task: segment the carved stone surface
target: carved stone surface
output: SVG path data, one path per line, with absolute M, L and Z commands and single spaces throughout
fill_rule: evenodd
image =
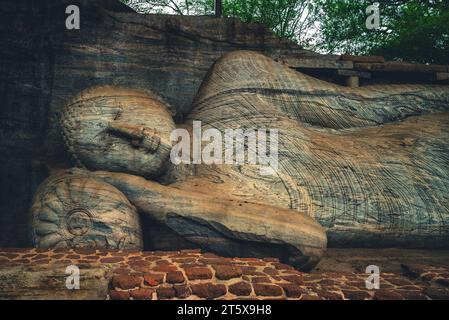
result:
M 81 93 L 65 106 L 60 116 L 60 123 L 69 152 L 82 164 L 90 169 L 99 169 L 111 171 L 96 174 L 123 192 L 133 205 L 190 242 L 202 247 L 230 256 L 256 256 L 275 255 L 299 268 L 310 269 L 318 262 L 326 247 L 326 236 L 321 226 L 308 216 L 284 209 L 240 201 L 235 202 L 225 193 L 215 197 L 208 197 L 208 190 L 199 190 L 195 193 L 163 186 L 134 175 L 120 174 L 111 172 L 130 172 L 142 176 L 156 176 L 163 173 L 163 164 L 169 164 L 168 156 L 171 145 L 169 137 L 174 125 L 164 105 L 152 95 L 137 91 L 114 87 L 98 87 Z
M 3 75 L 0 90 L 2 105 L 0 109 L 0 171 L 0 246 L 29 246 L 26 228 L 29 207 L 36 188 L 48 174 L 46 167 L 54 161 L 68 163 L 56 115 L 72 97 L 87 88 L 98 85 L 116 85 L 154 91 L 170 104 L 170 109 L 178 114 L 177 119 L 181 119 L 188 109 L 205 74 L 215 60 L 225 53 L 240 48 L 259 50 L 273 57 L 288 56 L 317 55 L 299 48 L 294 42 L 279 39 L 263 25 L 242 23 L 236 19 L 204 16 L 143 15 L 135 12 L 118 0 L 51 0 L 29 1 L 2 0 L 0 34 L 3 44 L 0 48 L 0 69 Z M 70 5 L 77 5 L 81 13 L 81 30 L 69 30 L 65 29 L 66 9 Z
M 147 177 L 154 177 L 162 173 L 162 168 L 168 160 L 171 147 L 170 134 L 175 128 L 173 120 L 164 104 L 153 94 L 147 94 L 142 91 L 126 89 L 112 86 L 103 86 L 85 90 L 74 97 L 63 109 L 60 114 L 60 124 L 65 141 L 70 153 L 82 165 L 92 170 L 99 170 L 122 171 L 141 175 Z
M 226 194 L 211 196 L 207 191 L 197 192 L 164 186 L 147 180 L 141 177 L 121 173 L 103 172 L 95 172 L 94 175 L 113 185 L 123 192 L 128 198 L 139 210 L 167 226 L 190 242 L 202 248 L 210 250 L 226 256 L 263 257 L 268 256 L 274 256 L 302 270 L 308 270 L 317 264 L 325 251 L 327 239 L 323 228 L 312 218 L 304 214 L 287 209 L 227 198 Z
M 99 180 L 85 175 L 82 170 L 72 169 L 52 176 L 43 182 L 36 192 L 31 209 L 32 220 L 31 225 L 31 236 L 34 246 L 41 248 L 68 248 L 79 247 L 125 249 L 142 249 L 143 245 L 140 223 L 136 210 L 122 193 L 112 186 Z
M 107 298 L 109 284 L 108 279 L 112 277 L 112 273 L 109 269 L 107 265 L 96 265 L 84 263 L 80 268 L 81 279 L 79 289 L 75 290 L 68 290 L 66 286 L 68 274 L 66 272 L 67 264 L 63 263 L 50 266 L 48 260 L 44 263 L 34 261 L 31 263 L 22 263 L 14 265 L 0 264 L 0 300 L 103 300 Z
M 376 85 L 352 89 L 328 83 L 294 71 L 260 54 L 242 51 L 226 55 L 215 63 L 201 87 L 188 118 L 189 123 L 195 120 L 202 120 L 203 130 L 214 127 L 223 133 L 225 129 L 253 129 L 264 128 L 279 129 L 279 169 L 276 175 L 268 178 L 258 175 L 258 166 L 195 165 L 195 177 L 188 177 L 175 183 L 177 187 L 192 190 L 206 190 L 218 194 L 226 193 L 240 199 L 295 209 L 315 217 L 327 230 L 330 245 L 374 246 L 423 246 L 446 247 L 449 239 L 449 200 L 447 191 L 449 187 L 449 91 L 447 86 L 425 85 Z
M 254 52 L 235 52 L 220 59 L 209 72 L 198 94 L 186 126 L 193 120 L 202 120 L 203 130 L 214 127 L 224 133 L 225 129 L 251 129 L 266 128 L 279 130 L 279 167 L 273 176 L 260 176 L 260 165 L 196 165 L 190 170 L 172 165 L 163 180 L 176 188 L 164 186 L 133 175 L 110 172 L 96 172 L 96 176 L 117 187 L 141 211 L 190 242 L 225 255 L 248 256 L 275 255 L 300 268 L 309 269 L 318 262 L 326 246 L 326 237 L 318 224 L 307 216 L 315 217 L 326 229 L 332 245 L 379 246 L 445 246 L 449 231 L 444 227 L 447 220 L 447 152 L 449 92 L 442 86 L 374 86 L 355 89 L 345 88 L 301 74 Z M 133 127 L 125 121 L 114 125 L 116 109 L 132 110 L 134 100 L 113 98 L 106 104 L 99 88 L 94 90 L 97 103 L 92 106 L 89 98 L 77 99 L 76 109 L 69 103 L 60 119 L 72 118 L 71 122 L 61 121 L 62 128 L 76 124 L 77 128 L 96 128 L 97 118 L 89 125 L 92 109 L 99 115 L 114 115 L 100 131 L 109 135 L 118 132 L 132 139 L 120 137 L 121 153 L 117 153 L 122 159 L 128 159 L 128 153 L 142 157 L 149 151 L 143 143 L 135 143 L 126 130 Z M 148 111 L 153 107 L 141 104 L 139 121 L 152 130 L 161 123 L 160 115 Z M 126 160 L 119 169 L 102 160 L 94 168 L 115 171 L 128 171 L 144 176 L 148 172 L 139 168 L 128 170 Z M 92 159 L 112 157 L 107 138 L 97 139 L 97 154 L 92 154 Z M 79 130 L 79 134 L 66 139 L 73 154 L 79 159 L 80 150 L 70 146 L 79 144 L 79 139 L 91 142 L 92 138 L 85 139 L 86 130 Z M 129 98 L 131 91 L 118 88 L 109 89 Z M 161 102 L 155 111 L 164 114 L 163 121 L 170 122 Z M 158 161 L 155 172 L 161 174 L 164 169 Z M 152 167 L 151 158 L 146 158 L 148 167 Z M 126 121 L 135 121 L 131 116 Z

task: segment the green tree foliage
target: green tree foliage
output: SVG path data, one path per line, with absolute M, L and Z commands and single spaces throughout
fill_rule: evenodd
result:
M 374 2 L 366 0 L 317 0 L 317 16 L 320 20 L 320 29 L 317 35 L 318 42 L 314 45 L 321 51 L 332 53 L 337 52 L 345 52 L 353 54 L 367 54 L 382 55 L 389 59 L 403 60 L 420 62 L 449 63 L 449 0 L 389 0 L 379 1 L 381 27 L 377 30 L 368 30 L 365 25 L 366 16 L 365 9 Z
M 325 53 L 346 53 L 362 55 L 382 55 L 391 60 L 404 60 L 425 63 L 449 63 L 449 0 L 288 0 L 222 0 L 223 15 L 237 17 L 245 22 L 255 22 L 264 24 L 280 37 L 292 39 L 303 47 Z M 139 12 L 146 13 L 166 13 L 186 15 L 214 15 L 214 0 L 121 0 Z M 367 30 L 365 22 L 367 17 L 366 8 L 374 3 L 379 3 L 381 27 L 377 30 Z
M 313 0 L 222 0 L 223 16 L 236 17 L 245 22 L 251 22 L 262 23 L 272 30 L 280 37 L 293 39 L 301 45 L 305 46 L 310 42 L 313 35 L 309 32 L 314 22 L 311 18 L 313 11 Z M 125 3 L 141 13 L 168 13 L 184 15 L 214 15 L 214 0 L 121 0 Z
M 214 13 L 214 0 L 120 0 L 124 3 L 131 7 L 138 12 L 143 13 L 164 13 L 168 14 L 191 15 L 210 15 Z
M 297 40 L 300 44 L 305 45 L 310 41 L 309 35 L 306 31 L 312 28 L 313 22 L 311 18 L 313 11 L 313 1 L 309 0 L 249 0 L 245 1 L 237 0 L 223 0 L 223 15 L 228 16 L 239 17 L 243 22 L 253 22 L 262 23 L 275 32 L 279 36 L 283 38 L 288 38 Z

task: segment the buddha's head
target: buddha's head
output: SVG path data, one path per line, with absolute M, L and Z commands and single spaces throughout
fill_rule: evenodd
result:
M 175 125 L 166 105 L 156 95 L 142 91 L 112 86 L 101 86 L 85 90 L 78 94 L 63 108 L 59 118 L 64 140 L 69 151 L 80 164 L 91 170 L 104 170 L 130 173 L 146 177 L 154 177 L 160 175 L 169 156 L 171 147 L 170 133 L 175 129 Z

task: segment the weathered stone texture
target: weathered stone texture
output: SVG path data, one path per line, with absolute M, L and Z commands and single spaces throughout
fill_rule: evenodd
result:
M 139 217 L 135 208 L 121 192 L 112 186 L 100 180 L 88 177 L 82 171 L 76 170 L 62 172 L 46 179 L 37 190 L 31 208 L 31 238 L 34 246 L 41 248 L 67 248 L 78 247 L 76 252 L 88 254 L 98 248 L 132 249 L 139 250 L 143 249 L 142 232 Z M 105 264 L 120 261 L 120 257 L 101 259 Z M 90 258 L 89 254 L 86 258 Z
M 278 131 L 278 165 L 273 175 L 261 177 L 260 171 L 266 164 L 236 166 L 232 165 L 196 165 L 194 176 L 187 176 L 185 180 L 177 183 L 176 187 L 194 191 L 207 190 L 217 195 L 230 194 L 237 199 L 292 209 L 313 216 L 327 231 L 329 246 L 378 247 L 447 247 L 449 240 L 449 230 L 446 225 L 449 218 L 447 190 L 449 186 L 449 164 L 447 151 L 449 147 L 449 89 L 443 85 L 375 85 L 356 88 L 347 88 L 294 71 L 257 52 L 237 51 L 224 56 L 214 64 L 195 98 L 192 111 L 188 114 L 187 123 L 202 121 L 202 130 L 214 128 L 224 134 L 229 129 L 252 130 L 259 127 Z
M 35 190 L 40 182 L 47 176 L 49 163 L 69 162 L 63 146 L 57 123 L 56 114 L 77 93 L 94 85 L 116 85 L 154 91 L 169 103 L 178 120 L 188 111 L 194 96 L 205 74 L 215 60 L 225 53 L 238 49 L 257 50 L 273 57 L 285 55 L 301 56 L 313 54 L 299 48 L 291 42 L 280 40 L 266 28 L 257 24 L 244 24 L 235 19 L 207 17 L 190 17 L 137 14 L 117 0 L 60 0 L 24 1 L 8 0 L 2 2 L 0 34 L 2 45 L 0 49 L 0 67 L 2 71 L 0 121 L 0 231 L 0 246 L 25 246 L 30 244 L 27 238 L 27 213 Z M 78 5 L 81 13 L 81 30 L 68 30 L 64 27 L 67 16 L 64 11 L 68 5 Z
M 232 268 L 236 266 L 249 268 L 248 264 L 256 262 L 260 265 L 252 267 L 264 276 L 243 275 L 228 279 L 220 279 L 211 272 L 216 266 L 207 262 L 207 253 L 181 251 L 167 252 L 141 252 L 109 250 L 96 250 L 92 253 L 75 255 L 73 250 L 10 249 L 0 251 L 0 299 L 100 299 L 123 300 L 184 299 L 260 299 L 331 300 L 349 299 L 354 300 L 374 299 L 379 300 L 408 300 L 449 299 L 449 289 L 446 284 L 449 278 L 449 270 L 444 266 L 423 264 L 404 266 L 403 272 L 381 272 L 379 290 L 367 290 L 365 282 L 368 274 L 357 272 L 324 272 L 304 273 L 284 268 L 279 271 L 280 278 L 264 272 L 272 269 L 275 262 L 257 259 L 233 258 L 222 266 Z M 87 264 L 81 264 L 82 280 L 81 290 L 65 290 L 66 265 L 79 264 L 88 257 L 96 257 Z M 191 279 L 187 276 L 183 284 L 173 284 L 173 278 L 180 282 L 182 274 L 188 274 L 192 271 L 175 261 L 182 257 L 193 259 L 201 273 L 208 276 Z M 106 265 L 100 261 L 106 256 L 110 258 L 119 257 L 124 261 Z M 165 265 L 175 265 L 180 271 L 159 271 L 156 266 Z M 410 269 L 419 270 L 419 275 L 433 274 L 433 279 L 428 279 L 409 272 Z M 264 282 L 257 282 L 257 278 L 264 278 Z M 43 266 L 36 261 L 46 261 Z

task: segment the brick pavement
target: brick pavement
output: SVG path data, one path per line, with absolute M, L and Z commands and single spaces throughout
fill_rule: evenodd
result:
M 83 266 L 96 265 L 106 265 L 111 271 L 110 276 L 103 280 L 109 283 L 108 299 L 265 299 L 297 299 L 301 300 L 332 299 L 348 299 L 353 300 L 370 299 L 449 299 L 449 268 L 420 264 L 404 264 L 402 273 L 381 273 L 380 290 L 367 290 L 365 284 L 366 274 L 353 272 L 324 272 L 306 273 L 300 272 L 274 258 L 257 259 L 253 258 L 224 258 L 211 253 L 203 253 L 198 250 L 191 250 L 160 252 L 151 252 L 85 249 L 63 250 L 21 249 L 0 249 L 0 266 L 4 267 L 11 264 L 46 265 L 74 264 Z

